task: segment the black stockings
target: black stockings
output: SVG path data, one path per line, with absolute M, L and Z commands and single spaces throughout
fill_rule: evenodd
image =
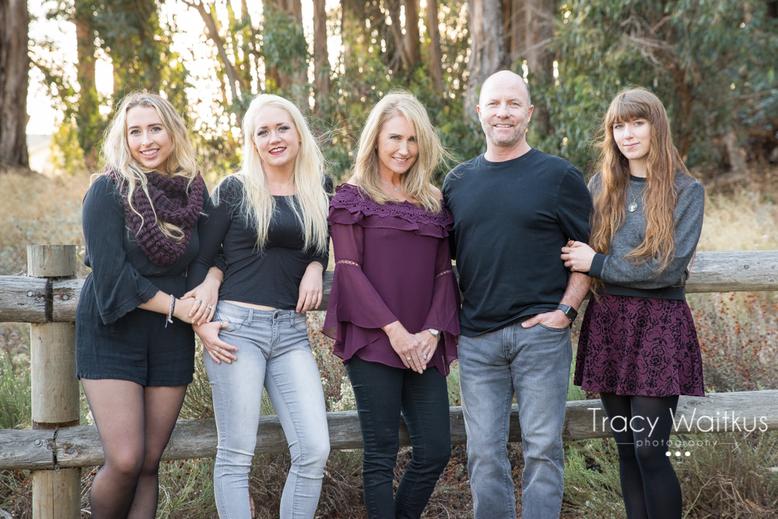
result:
M 158 469 L 160 459 L 170 437 L 183 402 L 186 386 L 166 387 L 143 387 L 135 383 L 122 380 L 81 380 L 99 433 L 104 453 L 105 461 L 94 479 L 90 495 L 92 518 L 97 519 L 121 518 L 136 519 L 153 519 L 156 513 L 158 492 Z
M 601 398 L 612 428 L 619 452 L 621 485 L 628 519 L 680 519 L 682 508 L 680 485 L 668 456 L 669 438 L 673 425 L 671 411 L 675 412 L 679 396 L 672 396 L 659 398 L 602 394 Z

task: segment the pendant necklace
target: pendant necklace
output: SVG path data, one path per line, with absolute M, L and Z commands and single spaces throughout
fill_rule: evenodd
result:
M 638 206 L 638 197 L 634 195 L 632 195 L 630 201 L 627 208 L 630 213 L 634 213 L 637 210 Z

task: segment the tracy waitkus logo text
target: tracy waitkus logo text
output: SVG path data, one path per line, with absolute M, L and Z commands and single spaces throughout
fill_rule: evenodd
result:
M 764 432 L 768 430 L 767 416 L 742 416 L 733 411 L 716 412 L 715 415 L 705 414 L 699 414 L 696 408 L 689 413 L 677 414 L 671 410 L 674 432 L 679 433 L 706 432 L 742 432 L 747 436 L 756 431 Z M 658 418 L 646 417 L 638 415 L 628 417 L 617 415 L 610 417 L 606 416 L 603 409 L 592 407 L 586 409 L 592 412 L 592 423 L 593 431 L 607 431 L 607 427 L 616 432 L 623 432 L 630 431 L 641 432 L 648 431 L 649 437 L 653 435 L 654 430 L 658 422 Z

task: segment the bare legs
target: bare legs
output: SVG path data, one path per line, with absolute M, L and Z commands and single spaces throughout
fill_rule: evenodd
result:
M 97 426 L 104 452 L 105 461 L 94 479 L 91 491 L 91 510 L 93 519 L 127 518 L 132 519 L 154 519 L 157 505 L 159 461 L 175 424 L 185 395 L 186 386 L 164 387 L 144 387 L 131 381 L 106 379 L 96 380 L 82 379 L 84 390 Z

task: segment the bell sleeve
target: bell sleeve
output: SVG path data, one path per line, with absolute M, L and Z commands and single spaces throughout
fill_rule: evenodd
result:
M 363 246 L 363 228 L 355 223 L 332 223 L 330 229 L 335 259 L 333 283 L 324 325 L 324 334 L 337 339 L 338 323 L 348 322 L 365 329 L 379 329 L 386 325 L 398 320 L 382 299 L 362 270 Z
M 101 321 L 107 326 L 150 299 L 158 292 L 158 288 L 138 272 L 128 259 L 124 247 L 123 236 L 126 231 L 124 213 L 119 196 L 111 180 L 106 176 L 98 179 L 87 192 L 82 206 L 82 217 L 87 263 L 92 269 L 92 279 L 96 304 Z
M 448 366 L 457 356 L 457 340 L 460 333 L 459 317 L 460 297 L 457 282 L 452 267 L 449 248 L 449 240 L 443 237 L 439 243 L 436 258 L 436 266 L 431 305 L 422 329 L 436 329 L 441 333 L 437 349 L 441 356 L 435 355 L 431 362 L 444 373 L 448 374 Z

